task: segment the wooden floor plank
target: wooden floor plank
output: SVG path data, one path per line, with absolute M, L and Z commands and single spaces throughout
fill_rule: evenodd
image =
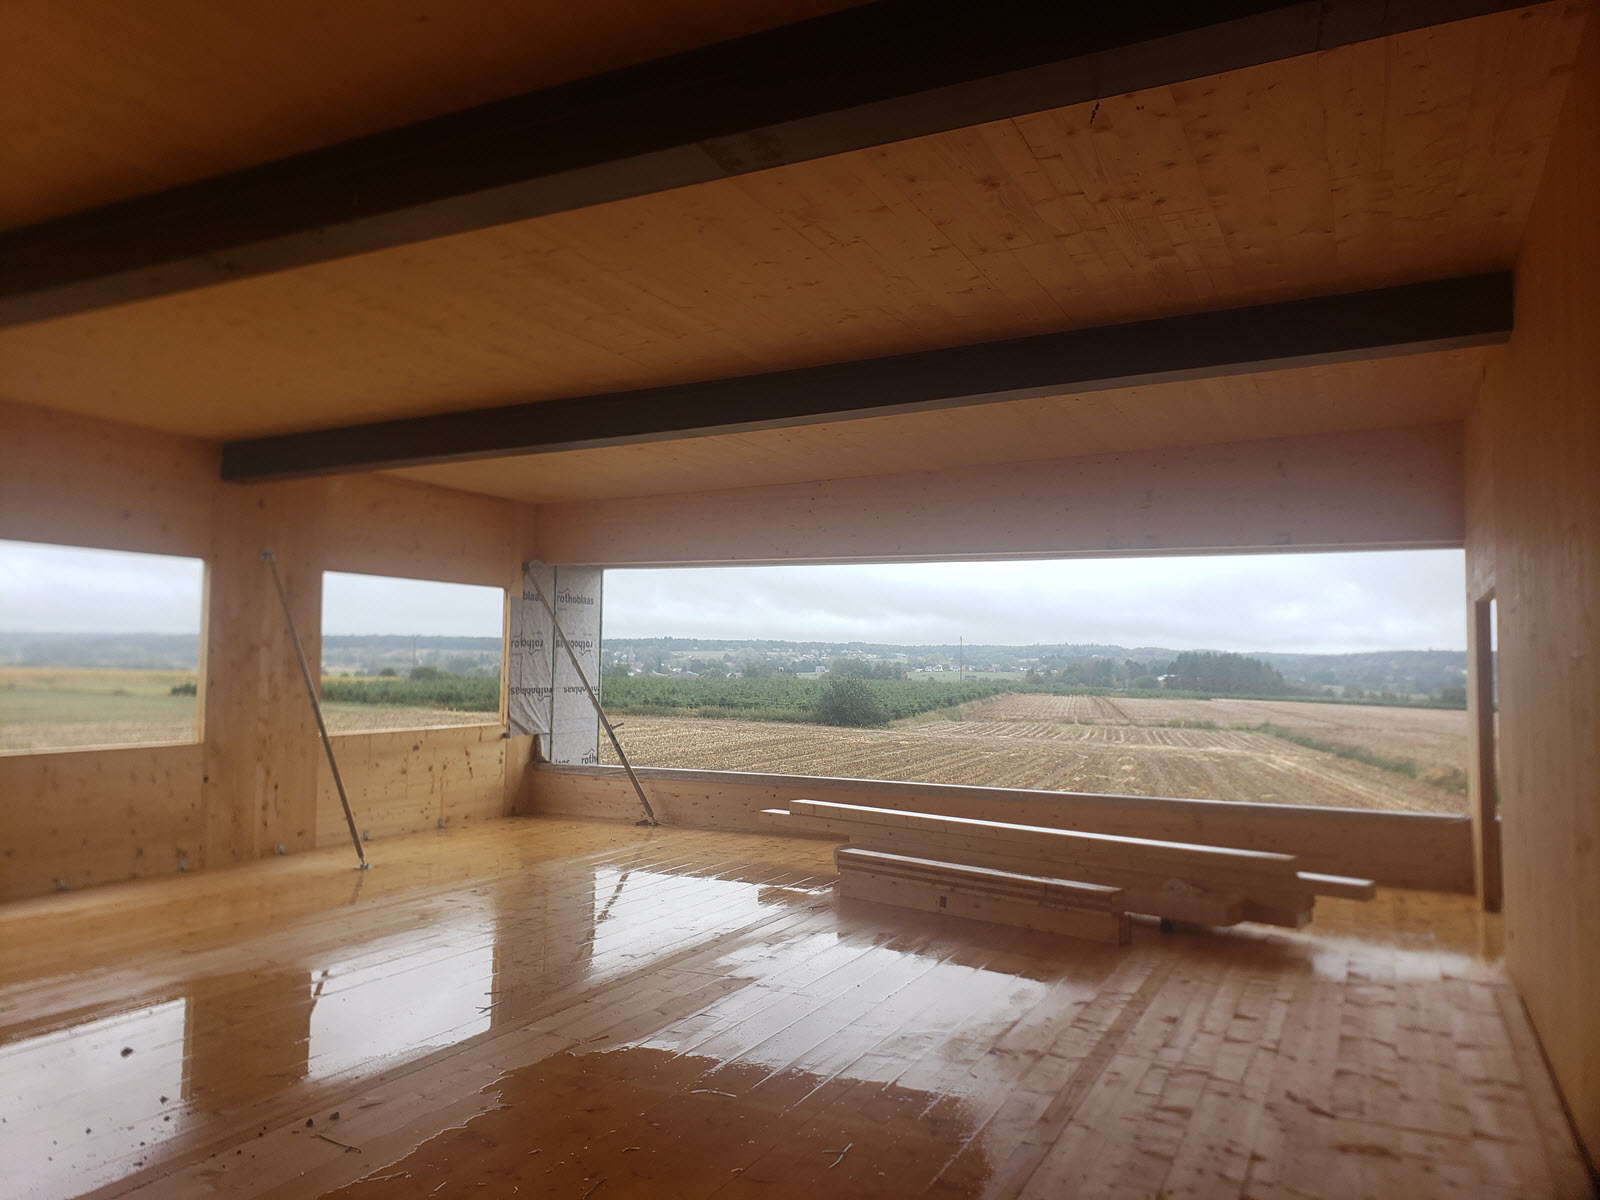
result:
M 29 902 L 0 911 L 0 1190 L 6 1197 L 412 1195 L 723 1196 L 1583 1196 L 1589 1184 L 1540 1051 L 1500 960 L 1498 919 L 1474 911 L 1469 898 L 1382 891 L 1370 902 L 1325 897 L 1309 929 L 1159 930 L 1137 921 L 1129 945 L 1112 946 L 833 898 L 831 845 L 816 841 L 539 818 L 377 843 L 364 879 L 333 851 Z

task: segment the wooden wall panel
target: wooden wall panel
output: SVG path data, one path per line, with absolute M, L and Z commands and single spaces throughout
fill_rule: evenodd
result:
M 357 476 L 327 480 L 328 521 L 320 557 L 324 569 L 365 574 L 381 574 L 501 587 L 507 586 L 505 563 L 526 557 L 520 506 L 510 502 L 389 479 Z
M 12 404 L 0 404 L 0 538 L 189 555 L 207 561 L 207 626 L 202 643 L 200 744 L 0 757 L 0 818 L 9 832 L 2 897 L 53 891 L 59 877 L 74 886 L 176 870 L 180 852 L 197 869 L 304 849 L 346 836 L 342 815 L 319 804 L 319 777 L 327 769 L 276 591 L 260 550 L 272 547 L 309 660 L 319 662 L 322 571 L 340 569 L 509 587 L 517 584 L 520 561 L 531 556 L 536 516 L 525 506 L 395 480 L 320 480 L 247 487 L 217 483 L 216 448 L 189 440 Z M 379 740 L 360 753 L 362 785 L 375 788 L 402 770 L 407 783 L 426 776 L 432 790 L 384 787 L 371 819 L 374 832 L 423 827 L 423 817 L 407 818 L 408 806 L 428 813 L 426 822 L 477 819 L 506 811 L 528 757 L 527 739 L 503 743 L 496 724 L 468 740 L 461 732 L 417 735 L 423 747 L 406 757 Z
M 1517 329 L 1509 346 L 1495 352 L 1471 422 L 1474 453 L 1468 559 L 1474 580 L 1493 582 L 1499 615 L 1500 781 L 1507 958 L 1592 1163 L 1600 1160 L 1600 872 L 1600 428 L 1600 160 L 1600 29 L 1591 27 L 1585 39 L 1517 266 Z
M 1406 429 L 1279 439 L 978 468 L 541 508 L 540 542 L 546 560 L 621 566 L 684 565 L 740 562 L 871 561 L 1227 551 L 1450 547 L 1463 544 L 1462 426 L 1453 423 Z
M 182 865 L 198 868 L 203 834 L 201 791 L 203 748 L 196 744 L 0 756 L 0 800 L 5 828 L 4 849 L 0 856 L 0 901 L 54 892 L 61 884 L 71 888 L 178 871 Z
M 375 838 L 435 828 L 442 820 L 447 827 L 508 815 L 505 791 L 507 762 L 517 762 L 510 740 L 502 737 L 503 726 L 496 724 L 335 735 L 333 743 L 357 828 Z M 321 756 L 317 771 L 317 846 L 346 844 L 349 834 L 326 757 Z
M 207 557 L 211 548 L 211 507 L 219 459 L 217 447 L 208 443 L 0 400 L 0 538 L 194 557 Z
M 756 815 L 763 809 L 802 799 L 885 807 L 1147 838 L 1229 846 L 1300 855 L 1303 870 L 1373 878 L 1384 885 L 1461 892 L 1473 891 L 1470 823 L 1463 817 L 1140 797 L 1124 797 L 924 784 L 655 768 L 637 770 L 650 801 L 664 824 L 771 833 Z M 621 769 L 541 766 L 530 772 L 518 812 L 635 820 L 642 812 Z
M 204 796 L 207 831 L 202 865 L 216 866 L 245 861 L 277 851 L 309 850 L 315 843 L 316 727 L 271 571 L 260 552 L 272 548 L 309 662 L 320 662 L 321 573 L 316 558 L 327 489 L 299 483 L 245 488 L 218 486 L 208 589 L 208 613 L 202 676 L 202 735 L 206 748 Z

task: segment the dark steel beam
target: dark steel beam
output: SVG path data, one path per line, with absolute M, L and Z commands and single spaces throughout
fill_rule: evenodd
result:
M 1500 273 L 1045 335 L 745 377 L 536 402 L 233 442 L 222 446 L 222 478 L 247 482 L 545 453 L 823 423 L 1151 383 L 1199 379 L 1505 342 L 1512 329 L 1512 276 Z
M 1091 5 L 1054 0 L 882 0 L 873 4 L 438 118 L 0 235 L 0 326 L 42 320 L 741 174 L 1179 81 L 1513 7 L 1504 0 L 1231 0 L 1205 5 L 1186 0 Z

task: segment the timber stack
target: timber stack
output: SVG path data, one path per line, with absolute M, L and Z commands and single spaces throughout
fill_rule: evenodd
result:
M 822 833 L 847 839 L 835 852 L 841 897 L 871 900 L 1121 944 L 1131 937 L 1129 913 L 1195 924 L 1230 926 L 1246 920 L 1297 929 L 1310 921 L 1317 895 L 1369 900 L 1376 893 L 1373 881 L 1301 872 L 1293 855 L 1234 848 L 1141 839 L 965 817 L 795 799 L 787 809 L 765 809 L 763 820 L 784 831 Z

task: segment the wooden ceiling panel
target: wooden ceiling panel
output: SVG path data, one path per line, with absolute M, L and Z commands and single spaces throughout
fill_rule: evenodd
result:
M 275 0 L 270 5 L 249 0 L 9 0 L 0 7 L 0 44 L 6 51 L 0 74 L 0 146 L 4 146 L 7 185 L 0 193 L 0 228 L 9 228 L 143 194 L 427 118 L 850 7 L 862 0 L 589 0 L 582 3 L 507 3 L 502 0 Z
M 1465 350 L 1039 399 L 758 432 L 407 469 L 389 474 L 451 488 L 536 503 L 657 495 L 1070 457 L 1082 455 L 1371 429 L 1430 425 L 1463 419 L 1481 377 L 1485 350 Z
M 760 372 L 1496 269 L 1513 261 L 1586 5 L 1555 2 L 1132 95 L 0 332 L 0 393 L 9 398 L 218 440 Z

